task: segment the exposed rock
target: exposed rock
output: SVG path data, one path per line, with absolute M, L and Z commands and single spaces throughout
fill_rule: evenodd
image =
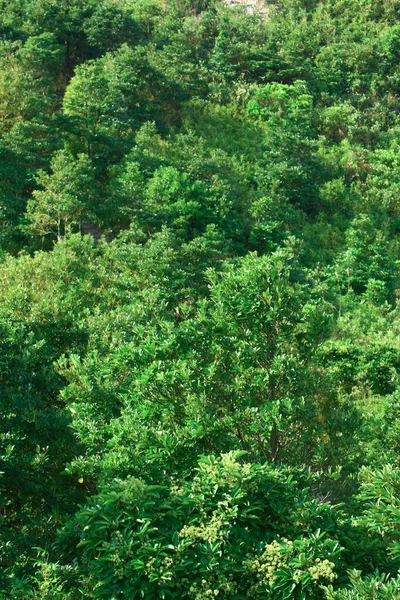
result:
M 111 242 L 120 233 L 121 229 L 117 227 L 112 231 L 105 232 L 101 229 L 99 224 L 95 222 L 89 221 L 91 222 L 83 222 L 80 227 L 80 232 L 81 230 L 82 235 L 91 235 L 96 241 L 103 237 L 107 242 Z
M 266 4 L 265 0 L 224 0 L 228 6 L 242 6 L 246 11 L 250 13 L 264 15 L 268 15 L 269 9 Z
M 91 235 L 95 240 L 100 239 L 103 234 L 103 233 L 100 227 L 97 223 L 93 222 L 84 222 L 81 226 L 81 231 L 83 235 Z

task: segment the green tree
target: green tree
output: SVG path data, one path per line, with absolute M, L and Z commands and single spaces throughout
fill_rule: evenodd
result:
M 49 235 L 57 236 L 58 240 L 70 234 L 73 226 L 81 224 L 83 220 L 89 216 L 93 206 L 95 195 L 95 184 L 94 171 L 90 159 L 83 155 L 79 155 L 76 159 L 66 151 L 57 152 L 51 162 L 52 174 L 40 172 L 37 178 L 37 182 L 43 189 L 34 191 L 32 199 L 28 201 L 27 212 L 26 216 L 31 223 L 33 232 L 41 236 Z
M 285 599 L 288 593 L 294 598 L 320 598 L 322 584 L 335 580 L 342 550 L 338 543 L 314 528 L 323 520 L 334 529 L 339 512 L 327 504 L 320 504 L 311 498 L 310 493 L 300 489 L 295 477 L 284 470 L 280 471 L 268 466 L 239 462 L 240 453 L 230 453 L 217 458 L 213 456 L 201 458 L 195 475 L 168 489 L 158 485 L 148 486 L 136 479 L 115 480 L 103 487 L 99 495 L 77 515 L 83 567 L 94 574 L 95 596 L 101 598 L 121 595 L 174 598 L 184 595 L 197 600 L 215 596 L 227 599 L 267 593 L 277 600 Z
M 292 85 L 270 84 L 255 89 L 254 96 L 248 103 L 247 109 L 249 114 L 265 123 L 263 144 L 264 156 L 258 165 L 258 180 L 268 194 L 280 193 L 290 202 L 310 214 L 317 213 L 319 208 L 317 182 L 322 180 L 323 170 L 316 152 L 316 143 L 313 125 L 313 99 L 304 81 L 297 81 Z
M 103 165 L 122 157 L 133 145 L 135 131 L 147 120 L 160 120 L 161 91 L 164 87 L 163 76 L 152 68 L 144 49 L 140 47 L 134 48 L 124 45 L 114 53 L 108 53 L 103 57 L 93 61 L 89 61 L 78 67 L 65 93 L 63 101 L 64 113 L 70 120 L 70 143 L 75 152 L 85 152 L 92 158 Z

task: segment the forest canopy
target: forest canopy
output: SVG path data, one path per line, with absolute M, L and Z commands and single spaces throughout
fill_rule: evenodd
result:
M 0 23 L 0 598 L 22 600 L 134 599 L 189 600 L 359 600 L 400 598 L 400 274 L 400 0 L 267 0 L 249 5 L 213 0 L 1 0 Z

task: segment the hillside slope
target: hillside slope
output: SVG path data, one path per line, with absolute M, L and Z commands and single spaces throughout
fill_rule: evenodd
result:
M 277 0 L 267 14 L 260 3 L 248 2 L 244 11 L 219 0 L 3 0 L 0 20 L 0 598 L 16 600 L 208 600 L 356 600 L 400 598 L 400 447 L 399 185 L 400 181 L 400 3 L 396 0 Z

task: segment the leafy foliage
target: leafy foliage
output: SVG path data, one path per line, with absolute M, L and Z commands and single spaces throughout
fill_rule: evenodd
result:
M 280 0 L 255 3 L 214 0 L 2 0 L 0 15 L 0 402 L 0 597 L 26 599 L 132 598 L 319 599 L 395 598 L 399 596 L 399 326 L 399 99 L 399 1 L 333 0 Z

